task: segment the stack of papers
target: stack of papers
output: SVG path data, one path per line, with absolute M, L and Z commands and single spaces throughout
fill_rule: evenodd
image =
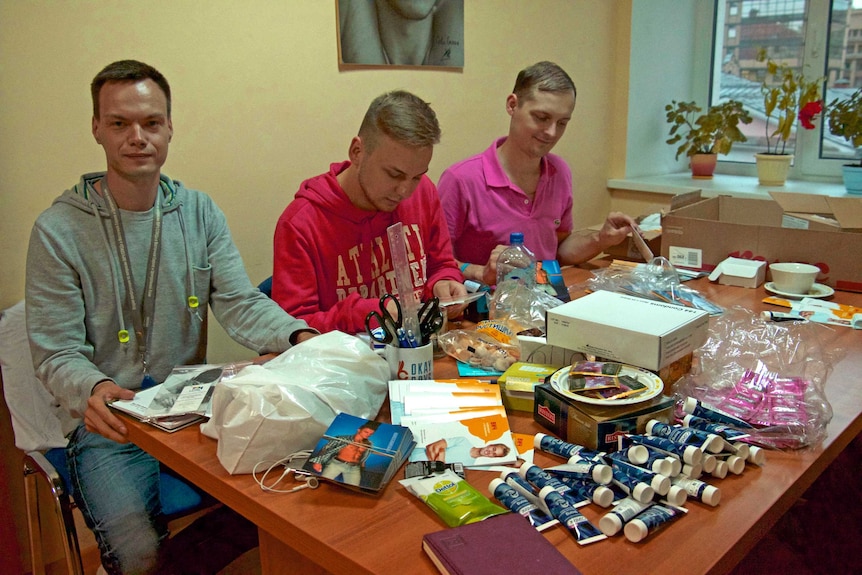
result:
M 461 462 L 465 467 L 487 469 L 491 466 L 514 464 L 519 456 L 502 402 L 499 386 L 482 380 L 401 380 L 389 382 L 390 406 L 392 421 L 411 429 L 417 444 L 409 457 L 409 461 L 442 461 L 448 463 Z

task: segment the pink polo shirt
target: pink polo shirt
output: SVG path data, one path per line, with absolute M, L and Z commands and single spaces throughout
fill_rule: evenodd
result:
M 541 161 L 541 171 L 534 200 L 530 200 L 523 191 L 510 181 L 499 161 L 496 150 L 507 138 L 498 139 L 484 152 L 450 166 L 441 176 L 437 186 L 453 245 L 454 256 L 460 261 L 483 265 L 488 261 L 491 252 L 497 244 L 508 244 L 510 232 L 523 232 L 526 246 L 535 254 L 538 260 L 557 259 L 558 233 L 568 235 L 572 230 L 572 179 L 570 169 L 562 158 L 548 153 Z

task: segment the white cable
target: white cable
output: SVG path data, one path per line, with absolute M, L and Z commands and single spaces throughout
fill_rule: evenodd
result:
M 319 483 L 317 478 L 301 469 L 291 467 L 290 464 L 295 460 L 307 460 L 311 454 L 311 450 L 304 450 L 293 453 L 285 458 L 271 463 L 262 460 L 255 465 L 252 472 L 253 477 L 263 491 L 278 493 L 291 493 L 302 489 L 309 488 L 313 489 L 318 487 Z M 301 484 L 289 489 L 278 489 L 277 486 L 292 472 L 296 479 L 302 481 Z M 276 470 L 279 466 L 284 467 L 279 477 L 267 485 L 267 477 Z M 258 477 L 259 466 L 269 464 L 269 467 Z

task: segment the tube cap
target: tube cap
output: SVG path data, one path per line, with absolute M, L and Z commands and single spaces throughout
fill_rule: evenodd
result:
M 599 528 L 605 535 L 610 536 L 616 535 L 621 530 L 623 525 L 621 519 L 615 514 L 611 512 L 601 517 L 598 524 Z
M 683 453 L 683 459 L 686 463 L 693 464 L 697 464 L 701 463 L 703 456 L 703 451 L 699 448 L 694 446 L 688 445 L 685 449 Z
M 601 485 L 605 485 L 610 484 L 613 476 L 613 471 L 611 467 L 603 464 L 599 464 L 593 468 L 592 477 L 595 482 Z
M 624 532 L 626 538 L 630 541 L 636 543 L 644 539 L 648 534 L 648 527 L 640 520 L 636 518 L 630 521 L 625 525 Z
M 667 457 L 671 462 L 672 467 L 672 471 L 670 476 L 675 476 L 681 474 L 683 465 L 679 458 L 675 457 Z
M 655 473 L 668 477 L 674 476 L 673 469 L 674 471 L 674 466 L 671 458 L 656 459 L 652 464 L 651 470 Z
M 745 466 L 745 460 L 741 457 L 734 455 L 726 457 L 725 462 L 727 465 L 730 472 L 736 475 L 739 475 L 743 473 Z
M 721 479 L 725 478 L 728 472 L 729 465 L 725 461 L 717 460 L 715 468 L 710 474 L 714 477 Z
M 732 443 L 731 446 L 736 455 L 744 459 L 748 459 L 750 453 L 751 447 L 749 444 L 739 441 L 738 442 Z
M 657 474 L 651 479 L 650 485 L 657 494 L 662 496 L 667 495 L 671 485 L 670 483 L 670 479 L 663 475 Z
M 611 489 L 603 486 L 599 486 L 594 490 L 592 498 L 594 503 L 602 507 L 609 507 L 613 503 L 614 493 Z
M 748 460 L 757 465 L 761 465 L 765 464 L 766 457 L 763 449 L 756 446 L 750 446 Z
M 534 437 L 534 442 L 533 442 L 535 450 L 540 448 L 541 440 L 547 435 L 543 433 L 536 433 Z
M 704 489 L 701 494 L 701 501 L 706 504 L 712 506 L 716 506 L 720 503 L 721 495 L 720 489 L 711 485 L 707 485 Z
M 644 503 L 651 501 L 654 497 L 655 493 L 653 487 L 639 481 L 632 490 L 631 497 L 638 501 Z
M 665 497 L 666 500 L 671 504 L 677 506 L 682 506 L 686 503 L 688 496 L 687 491 L 681 487 L 676 485 L 671 485 Z
M 683 405 L 683 409 L 685 412 L 690 414 L 694 412 L 698 404 L 698 399 L 691 397 L 687 397 Z
M 703 473 L 703 468 L 701 464 L 692 465 L 686 464 L 682 466 L 681 475 L 694 479 L 699 478 Z
M 498 478 L 493 478 L 489 483 L 489 488 L 488 486 L 489 491 L 493 494 L 496 488 L 500 485 L 505 483 L 502 479 Z
M 719 435 L 710 433 L 706 441 L 703 446 L 703 448 L 711 453 L 719 453 L 725 450 L 725 442 L 723 438 Z
M 647 423 L 645 427 L 645 433 L 648 435 L 653 435 L 652 431 L 654 428 L 656 424 L 663 423 L 655 419 L 650 419 Z
M 649 451 L 645 445 L 635 444 L 629 447 L 626 452 L 627 457 L 633 464 L 640 465 L 648 461 Z
M 715 468 L 716 464 L 718 460 L 714 455 L 710 454 L 704 454 L 701 464 L 702 464 L 703 472 L 711 474 Z

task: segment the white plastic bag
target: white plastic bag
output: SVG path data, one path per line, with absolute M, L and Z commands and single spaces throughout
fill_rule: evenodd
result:
M 217 454 L 220 462 L 230 474 L 250 473 L 259 461 L 273 462 L 300 450 L 313 448 L 337 414 L 343 412 L 369 419 L 374 419 L 386 397 L 389 374 L 387 363 L 358 338 L 339 332 L 330 332 L 303 342 L 263 365 L 252 365 L 244 368 L 235 376 L 216 385 L 212 402 L 212 418 L 200 427 L 204 434 L 218 440 Z

